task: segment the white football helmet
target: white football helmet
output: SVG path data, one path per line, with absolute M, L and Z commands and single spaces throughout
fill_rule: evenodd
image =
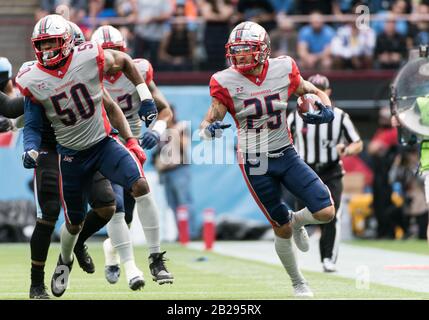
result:
M 68 57 L 73 47 L 73 31 L 68 21 L 63 17 L 57 14 L 53 14 L 44 17 L 37 22 L 34 28 L 31 40 L 35 51 L 37 60 L 44 66 L 54 66 L 56 65 Z M 46 41 L 55 40 L 56 45 L 47 49 L 42 49 L 42 43 Z
M 73 31 L 73 38 L 74 46 L 77 46 L 81 44 L 86 41 L 86 40 L 82 31 L 79 26 L 74 23 L 70 21 L 68 21 Z
M 122 51 L 126 51 L 126 43 L 120 31 L 112 26 L 110 25 L 104 25 L 106 26 L 101 26 L 97 29 L 96 29 L 91 37 L 91 41 L 94 41 L 101 45 L 103 49 L 113 49 Z
M 271 52 L 270 39 L 268 34 L 264 28 L 255 22 L 246 21 L 239 24 L 234 28 L 230 34 L 226 47 L 226 57 L 232 66 L 241 72 L 249 71 L 260 64 L 264 64 L 269 57 Z M 250 63 L 240 63 L 237 58 L 250 55 L 254 57 Z

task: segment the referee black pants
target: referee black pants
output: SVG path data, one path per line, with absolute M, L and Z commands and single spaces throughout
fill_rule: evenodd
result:
M 321 177 L 322 181 L 326 184 L 330 191 L 332 197 L 334 201 L 336 214 L 333 220 L 326 224 L 321 224 L 321 235 L 319 243 L 320 253 L 322 262 L 324 258 L 332 259 L 335 263 L 337 259 L 340 231 L 339 227 L 340 221 L 340 214 L 341 214 L 338 210 L 340 206 L 342 193 L 343 189 L 342 176 L 338 176 L 325 180 Z

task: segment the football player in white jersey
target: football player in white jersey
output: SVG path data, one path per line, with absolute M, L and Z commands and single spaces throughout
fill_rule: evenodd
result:
M 31 253 L 31 283 L 29 295 L 30 299 L 48 299 L 49 295 L 44 284 L 44 267 L 54 227 L 60 212 L 59 177 L 58 158 L 55 135 L 48 120 L 44 119 L 43 123 L 41 149 L 35 170 L 34 191 L 37 208 L 37 216 L 36 225 L 30 241 Z M 87 248 L 84 243 L 87 238 L 106 224 L 115 212 L 115 195 L 109 180 L 103 177 L 100 173 L 95 173 L 88 195 L 91 208 L 85 219 L 85 223 L 74 248 L 74 252 L 81 268 L 88 273 L 95 273 L 95 267 L 92 259 L 87 252 Z M 14 118 L 19 117 L 17 123 L 24 123 L 24 97 L 7 98 L 0 92 L 0 111 L 4 111 L 8 117 Z M 69 22 L 73 29 L 73 42 L 75 46 L 82 44 L 85 40 L 82 32 L 78 26 Z M 140 289 L 144 285 L 144 281 L 139 275 L 129 281 L 129 286 L 134 290 Z M 37 64 L 37 60 L 23 63 L 19 72 Z M 109 105 L 115 103 L 105 95 L 103 103 Z
M 107 225 L 109 237 L 103 244 L 106 264 L 105 269 L 105 276 L 108 282 L 113 284 L 118 281 L 120 273 L 120 262 L 124 265 L 126 277 L 128 281 L 133 277 L 136 269 L 130 234 L 128 227 L 131 224 L 135 203 L 133 198 L 129 196 L 129 192 L 117 185 L 114 185 L 116 196 L 116 213 Z M 104 85 L 106 89 L 122 109 L 128 121 L 134 136 L 140 136 L 141 130 L 141 121 L 138 114 L 140 102 L 139 97 L 134 85 L 128 80 L 122 72 L 116 72 L 111 74 L 105 74 L 104 79 Z M 143 134 L 142 141 L 142 148 L 152 149 L 159 141 L 161 136 L 165 130 L 167 121 L 173 116 L 169 105 L 165 98 L 155 84 L 153 80 L 153 70 L 150 62 L 144 59 L 133 59 L 141 73 L 156 103 L 158 111 L 158 118 L 152 127 Z M 122 51 L 126 52 L 126 44 L 122 35 L 119 30 L 109 25 L 104 25 L 95 30 L 90 41 L 95 41 L 104 49 L 109 49 Z M 168 278 L 157 281 L 161 284 L 174 281 Z
M 231 33 L 226 48 L 226 56 L 232 66 L 213 75 L 210 81 L 210 93 L 212 97 L 212 103 L 201 125 L 201 137 L 210 139 L 221 136 L 222 130 L 231 126 L 222 122 L 227 112 L 233 116 L 238 130 L 238 152 L 239 164 L 245 180 L 253 197 L 271 224 L 275 234 L 275 249 L 292 282 L 295 296 L 314 296 L 298 267 L 291 240 L 292 235 L 298 248 L 303 251 L 308 251 L 308 236 L 303 226 L 307 224 L 324 224 L 332 220 L 335 214 L 333 203 L 328 189 L 314 172 L 299 156 L 293 146 L 286 120 L 286 109 L 288 100 L 293 93 L 299 96 L 308 93 L 316 94 L 322 102 L 316 102 L 320 111 L 303 114 L 304 121 L 311 123 L 321 123 L 333 121 L 333 112 L 329 106 L 331 103 L 326 94 L 302 78 L 293 59 L 288 56 L 270 58 L 270 39 L 264 28 L 253 22 L 243 22 L 236 26 Z M 281 198 L 280 183 L 308 206 L 299 212 L 291 212 Z
M 42 114 L 52 123 L 58 145 L 57 149 L 60 155 L 60 188 L 66 219 L 66 225 L 61 231 L 61 253 L 51 281 L 52 294 L 59 297 L 65 292 L 73 262 L 73 249 L 86 214 L 87 206 L 86 192 L 90 180 L 97 170 L 109 179 L 129 189 L 136 200 L 138 211 L 150 249 L 151 272 L 159 278 L 172 275 L 166 270 L 160 247 L 158 212 L 143 174 L 142 165 L 146 158 L 137 140 L 132 134 L 125 117 L 117 104 L 103 105 L 102 100 L 109 96 L 102 86 L 103 73 L 115 70 L 124 72 L 136 87 L 141 101 L 139 115 L 148 127 L 156 119 L 157 111 L 151 95 L 138 70 L 129 56 L 125 53 L 109 50 L 103 51 L 96 43 L 86 42 L 73 49 L 71 27 L 65 19 L 58 15 L 50 15 L 41 19 L 34 28 L 32 40 L 38 61 L 36 65 L 23 70 L 17 77 L 17 85 L 25 97 L 25 115 L 23 163 L 26 168 L 36 167 L 40 149 Z M 125 146 L 109 136 L 112 129 L 105 112 L 109 112 L 109 118 L 126 142 Z

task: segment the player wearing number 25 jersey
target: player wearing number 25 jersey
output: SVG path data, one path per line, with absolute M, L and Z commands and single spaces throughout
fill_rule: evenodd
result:
M 103 73 L 113 70 L 122 71 L 135 85 L 140 97 L 140 114 L 146 121 L 146 126 L 156 119 L 156 107 L 149 91 L 131 58 L 125 53 L 108 50 L 104 51 L 96 43 L 86 42 L 73 49 L 71 27 L 65 19 L 58 15 L 50 15 L 41 19 L 34 28 L 32 40 L 38 63 L 27 70 L 23 70 L 17 78 L 17 83 L 23 95 L 27 97 L 25 107 L 24 152 L 23 158 L 25 167 L 35 167 L 40 147 L 40 127 L 43 112 L 52 124 L 58 144 L 57 148 L 60 155 L 60 188 L 66 219 L 66 227 L 61 230 L 61 253 L 51 283 L 51 288 L 54 295 L 61 296 L 67 288 L 69 274 L 73 264 L 73 249 L 86 214 L 87 206 L 86 191 L 95 172 L 99 171 L 107 178 L 131 191 L 136 200 L 137 206 L 152 254 L 160 254 L 160 247 L 158 213 L 142 171 L 142 164 L 145 160 L 145 155 L 132 133 L 124 115 L 116 103 L 106 105 L 110 120 L 126 142 L 125 147 L 109 136 L 111 127 L 102 102 L 104 97 L 111 98 L 103 87 Z
M 293 147 L 286 119 L 287 102 L 292 94 L 301 95 L 308 93 L 317 94 L 323 103 L 318 114 L 306 115 L 304 121 L 315 123 L 330 122 L 333 118 L 333 113 L 330 107 L 330 100 L 325 94 L 310 83 L 302 79 L 298 67 L 292 58 L 287 56 L 270 59 L 270 39 L 264 28 L 253 22 L 243 22 L 234 28 L 226 45 L 226 56 L 232 66 L 213 75 L 210 81 L 210 94 L 212 98 L 212 104 L 201 126 L 201 135 L 205 138 L 219 137 L 223 129 L 231 125 L 221 122 L 228 111 L 233 116 L 238 130 L 238 153 L 240 166 L 246 183 L 253 197 L 273 227 L 275 234 L 275 245 L 276 251 L 291 279 L 295 295 L 300 296 L 309 296 L 313 295 L 304 278 L 298 269 L 291 244 L 292 235 L 298 247 L 303 251 L 308 251 L 308 236 L 303 225 L 314 223 L 328 223 L 334 216 L 335 212 L 329 191 L 316 174 L 299 156 Z M 300 212 L 292 213 L 281 199 L 280 183 L 305 203 L 307 207 Z

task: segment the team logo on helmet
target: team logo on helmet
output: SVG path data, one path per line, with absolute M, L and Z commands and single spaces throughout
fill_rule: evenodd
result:
M 250 71 L 251 70 L 260 64 L 264 64 L 267 59 L 268 59 L 271 52 L 270 41 L 268 34 L 263 27 L 256 23 L 247 21 L 239 24 L 232 31 L 226 45 L 226 57 L 233 67 L 242 72 Z

